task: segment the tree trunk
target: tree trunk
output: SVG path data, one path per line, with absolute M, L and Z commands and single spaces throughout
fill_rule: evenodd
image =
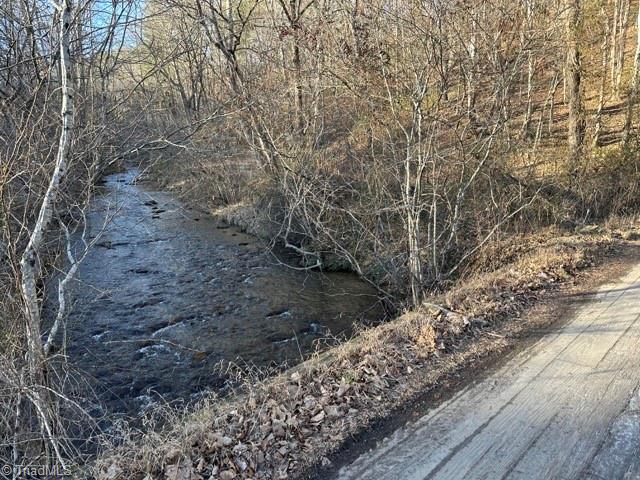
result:
M 610 73 L 612 87 L 614 90 L 614 94 L 618 95 L 615 91 L 617 66 L 616 62 L 618 57 L 617 51 L 618 43 L 618 39 L 620 8 L 620 4 L 621 0 L 613 0 L 613 12 L 611 30 L 612 42 L 611 40 L 610 62 L 611 66 Z
M 566 0 L 566 34 L 567 45 L 566 68 L 567 99 L 569 108 L 568 131 L 569 159 L 569 174 L 576 175 L 583 149 L 585 126 L 584 110 L 582 101 L 581 74 L 581 54 L 578 41 L 578 37 L 581 20 L 581 0 Z
M 636 24 L 637 42 L 634 60 L 633 76 L 630 94 L 629 96 L 625 120 L 623 146 L 627 147 L 629 140 L 632 126 L 633 112 L 635 105 L 637 101 L 638 89 L 640 85 L 640 71 L 639 73 L 640 63 L 640 8 L 639 6 Z
M 617 44 L 616 49 L 617 55 L 614 60 L 615 64 L 614 77 L 614 90 L 617 96 L 620 92 L 620 87 L 622 80 L 622 76 L 624 68 L 626 44 L 626 34 L 628 26 L 630 6 L 629 0 L 620 0 L 620 4 L 618 10 L 619 18 L 617 22 L 619 30 L 616 40 Z
M 290 6 L 293 35 L 293 59 L 295 74 L 296 115 L 297 117 L 297 129 L 300 134 L 304 133 L 305 128 L 304 115 L 304 104 L 302 78 L 302 64 L 300 42 L 301 29 L 300 20 L 300 2 L 297 0 L 290 0 Z
M 472 114 L 475 108 L 476 98 L 476 77 L 475 73 L 477 53 L 477 38 L 478 22 L 476 18 L 476 12 L 472 12 L 472 22 L 471 29 L 472 29 L 468 45 L 469 66 L 467 72 L 466 84 L 467 86 L 467 114 L 470 119 L 473 115 Z
M 47 398 L 49 391 L 42 387 L 45 383 L 45 361 L 46 353 L 41 336 L 41 313 L 36 284 L 39 276 L 38 258 L 45 239 L 45 235 L 52 218 L 61 180 L 66 173 L 73 125 L 73 94 L 71 74 L 70 41 L 71 15 L 72 6 L 68 0 L 62 0 L 61 4 L 56 6 L 60 11 L 60 88 L 62 96 L 61 109 L 62 125 L 54 170 L 42 201 L 36 222 L 20 261 L 21 279 L 21 291 L 25 307 L 28 368 L 29 381 L 32 388 L 27 395 L 36 409 L 42 430 L 46 435 L 61 465 L 66 468 L 52 424 L 56 419 L 51 415 Z
M 597 146 L 599 144 L 602 127 L 602 116 L 605 104 L 606 94 L 606 89 L 607 69 L 609 62 L 609 44 L 611 34 L 609 20 L 604 5 L 601 9 L 601 16 L 604 23 L 604 30 L 603 39 L 601 47 L 602 53 L 602 61 L 601 65 L 602 71 L 600 81 L 600 85 L 598 106 L 595 121 L 593 140 L 593 146 Z
M 522 128 L 522 134 L 523 138 L 527 138 L 530 134 L 530 129 L 533 112 L 533 85 L 534 69 L 535 65 L 531 46 L 526 44 L 530 41 L 530 37 L 533 29 L 533 4 L 534 0 L 525 0 L 525 24 L 523 25 L 522 48 L 526 48 L 527 52 L 527 83 L 526 100 L 525 117 Z
M 62 98 L 61 114 L 62 120 L 62 127 L 60 135 L 55 167 L 43 199 L 35 225 L 20 261 L 21 273 L 21 289 L 25 306 L 27 322 L 26 329 L 30 373 L 35 374 L 41 370 L 44 359 L 44 352 L 41 340 L 41 315 L 36 286 L 38 271 L 38 257 L 44 241 L 44 237 L 52 217 L 54 207 L 59 191 L 59 185 L 66 171 L 73 123 L 73 98 L 71 82 L 71 62 L 69 48 L 69 34 L 71 18 L 71 5 L 67 0 L 63 0 L 60 8 L 61 12 L 60 29 L 60 79 Z

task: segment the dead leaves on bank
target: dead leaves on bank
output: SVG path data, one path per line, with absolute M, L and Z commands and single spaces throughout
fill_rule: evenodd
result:
M 402 365 L 400 361 L 395 364 L 384 362 L 369 354 L 356 363 L 346 357 L 337 366 L 347 374 L 339 377 L 318 370 L 311 372 L 296 372 L 285 379 L 260 391 L 254 391 L 242 406 L 216 419 L 210 430 L 203 428 L 191 435 L 180 453 L 170 450 L 165 457 L 168 461 L 160 477 L 166 480 L 190 480 L 252 478 L 266 478 L 285 479 L 298 466 L 309 463 L 318 447 L 324 443 L 337 444 L 350 429 L 344 427 L 361 421 L 361 409 L 368 405 L 381 402 Z
M 349 432 L 372 416 L 394 393 L 393 387 L 406 373 L 407 364 L 415 364 L 423 355 L 418 353 L 415 343 L 406 337 L 403 345 L 387 335 L 388 343 L 370 343 L 310 369 L 301 369 L 285 377 L 280 377 L 248 392 L 246 397 L 208 422 L 195 421 L 172 433 L 179 441 L 172 441 L 171 446 L 158 446 L 161 462 L 148 464 L 144 473 L 131 471 L 134 464 L 120 461 L 116 475 L 109 477 L 104 472 L 101 479 L 116 480 L 123 478 L 178 480 L 239 479 L 286 479 L 294 472 L 316 460 L 317 452 L 326 452 L 327 446 L 338 445 Z M 419 346 L 422 350 L 433 347 L 433 343 Z M 115 471 L 112 463 L 107 470 Z

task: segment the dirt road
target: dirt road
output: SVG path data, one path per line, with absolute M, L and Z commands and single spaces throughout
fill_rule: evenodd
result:
M 640 322 L 640 265 L 617 282 L 603 287 L 575 312 L 569 321 L 546 335 L 485 379 L 468 387 L 412 424 L 407 425 L 382 442 L 374 449 L 340 470 L 337 476 L 340 480 L 507 479 L 640 479 Z

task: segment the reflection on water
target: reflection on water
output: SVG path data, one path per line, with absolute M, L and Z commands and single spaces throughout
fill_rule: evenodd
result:
M 168 400 L 185 399 L 203 390 L 216 388 L 221 380 L 215 367 L 221 360 L 237 360 L 261 366 L 284 361 L 295 363 L 313 348 L 313 341 L 327 334 L 349 333 L 354 321 L 375 322 L 382 314 L 374 290 L 353 275 L 308 273 L 284 267 L 253 238 L 207 215 L 190 210 L 170 195 L 136 182 L 138 171 L 134 169 L 106 177 L 103 194 L 96 198 L 88 220 L 90 237 L 103 233 L 82 266 L 74 296 L 74 308 L 69 320 L 68 350 L 71 361 L 94 377 L 102 397 L 112 411 L 138 410 L 161 396 Z

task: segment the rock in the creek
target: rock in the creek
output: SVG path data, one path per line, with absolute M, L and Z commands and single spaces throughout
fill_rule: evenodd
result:
M 133 269 L 129 269 L 128 271 L 129 273 L 142 274 L 146 274 L 150 273 L 149 269 L 143 268 L 135 268 Z
M 197 351 L 199 352 L 194 353 L 193 358 L 197 361 L 202 361 L 206 359 L 207 353 L 202 351 Z
M 279 310 L 274 310 L 270 312 L 266 315 L 266 318 L 281 317 L 289 317 L 291 316 L 291 312 L 287 309 L 277 309 Z
M 328 327 L 325 326 L 318 323 L 311 323 L 309 326 L 309 333 L 313 334 L 314 335 L 326 335 L 330 332 L 329 331 Z

